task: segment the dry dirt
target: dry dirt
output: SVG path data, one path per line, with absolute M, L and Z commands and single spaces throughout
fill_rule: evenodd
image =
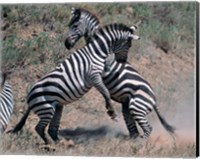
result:
M 179 56 L 172 53 L 167 54 L 153 45 L 150 45 L 143 49 L 143 56 L 131 55 L 129 61 L 133 66 L 137 70 L 150 82 L 156 93 L 159 107 L 161 112 L 169 122 L 177 128 L 176 137 L 172 138 L 163 128 L 154 112 L 150 113 L 149 120 L 153 127 L 153 131 L 148 141 L 128 139 L 128 132 L 124 123 L 121 111 L 121 104 L 113 102 L 118 115 L 118 122 L 114 122 L 107 116 L 103 98 L 94 88 L 81 99 L 65 107 L 60 126 L 60 136 L 66 139 L 70 139 L 68 143 L 64 140 L 59 145 L 53 145 L 55 149 L 54 152 L 43 150 L 38 147 L 37 143 L 41 144 L 42 142 L 37 136 L 34 127 L 37 122 L 37 116 L 31 114 L 28 119 L 22 133 L 18 135 L 11 135 L 5 134 L 2 138 L 2 144 L 0 154 L 31 154 L 50 155 L 105 156 L 115 156 L 170 157 L 194 157 L 196 147 L 195 136 L 196 130 L 195 117 L 196 119 L 195 102 L 195 69 L 194 57 L 192 54 Z M 36 67 L 29 65 L 23 70 L 17 70 L 12 75 L 13 78 L 9 80 L 14 89 L 16 105 L 14 114 L 8 127 L 8 129 L 15 125 L 22 115 L 27 106 L 25 102 L 26 93 L 32 82 L 42 75 L 44 68 L 43 64 Z M 191 48 L 189 51 L 194 52 Z

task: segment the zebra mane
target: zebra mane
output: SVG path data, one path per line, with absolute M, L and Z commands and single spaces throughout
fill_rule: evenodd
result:
M 119 23 L 111 23 L 113 24 L 109 24 L 104 26 L 100 28 L 99 29 L 99 30 L 95 32 L 93 37 L 94 39 L 98 38 L 99 34 L 104 35 L 106 30 L 107 33 L 108 32 L 112 31 L 116 31 L 131 32 L 129 33 L 133 34 L 135 30 L 131 27 L 126 26 L 125 24 Z
M 74 6 L 71 10 L 71 13 L 73 17 L 72 18 L 70 22 L 69 21 L 69 26 L 73 24 L 74 22 L 79 20 L 81 16 L 81 13 L 83 13 L 87 14 L 98 22 L 99 25 L 100 23 L 100 21 L 98 17 L 94 14 L 87 10 L 83 8 L 74 8 Z
M 1 84 L 1 87 L 3 87 L 7 76 L 6 73 L 1 73 L 1 78 L 2 78 L 1 82 L 0 86 Z

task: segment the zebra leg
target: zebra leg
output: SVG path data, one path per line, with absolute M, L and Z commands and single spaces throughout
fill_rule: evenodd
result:
M 57 104 L 55 107 L 55 112 L 53 117 L 50 123 L 49 127 L 48 132 L 51 137 L 55 142 L 59 140 L 58 136 L 58 132 L 60 121 L 62 115 L 63 107 L 62 105 Z
M 138 137 L 139 135 L 138 128 L 137 130 L 136 122 L 133 117 L 129 112 L 129 107 L 128 109 L 129 103 L 125 102 L 123 102 L 122 105 L 122 109 L 123 117 L 125 121 L 126 125 L 130 135 L 130 137 L 134 139 Z
M 39 117 L 40 119 L 38 123 L 35 128 L 36 131 L 43 140 L 45 143 L 46 144 L 50 144 L 50 143 L 45 134 L 45 130 L 46 126 L 50 123 L 53 117 L 54 113 L 54 111 L 51 105 L 49 105 L 51 106 L 47 108 L 46 106 L 45 109 L 42 109 L 36 112 L 35 112 Z
M 153 128 L 152 127 L 148 122 L 146 118 L 145 118 L 143 122 L 141 120 L 141 124 L 139 123 L 140 124 L 142 129 L 144 133 L 143 138 L 148 138 L 149 137 L 151 133 Z M 146 123 L 145 121 L 146 119 Z
M 111 103 L 111 99 L 110 94 L 108 90 L 104 84 L 101 76 L 99 73 L 96 73 L 92 78 L 92 82 L 94 86 L 103 96 L 105 100 L 106 104 L 106 106 L 105 106 L 108 111 L 107 110 L 108 115 L 112 118 L 110 119 L 116 119 L 114 118 L 118 115 L 116 115 L 113 107 Z
M 139 125 L 142 129 L 144 134 L 142 137 L 143 138 L 148 138 L 150 135 L 152 131 L 152 128 L 148 122 L 147 117 L 146 119 L 146 114 L 144 114 L 141 112 L 139 112 L 135 110 L 131 109 L 130 112 L 130 114 L 134 117 L 135 121 L 137 121 Z
M 146 116 L 148 112 L 147 107 L 146 109 L 146 105 L 145 105 L 141 102 L 136 102 L 138 101 L 133 98 L 131 98 L 129 105 L 129 111 L 131 115 L 132 115 L 134 119 L 139 125 L 142 129 L 144 134 L 143 136 L 144 138 L 148 138 L 152 131 L 152 128 L 148 122 L 147 118 L 146 117 Z

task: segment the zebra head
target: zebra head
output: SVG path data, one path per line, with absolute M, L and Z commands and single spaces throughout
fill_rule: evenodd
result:
M 68 31 L 66 36 L 65 45 L 67 49 L 71 49 L 79 39 L 83 36 L 85 37 L 87 43 L 89 42 L 90 38 L 94 33 L 97 28 L 98 30 L 99 25 L 99 21 L 97 17 L 88 11 L 84 9 L 80 8 L 72 8 L 71 12 L 72 16 L 72 17 L 68 25 Z
M 132 40 L 139 40 L 140 38 L 140 37 L 134 34 L 136 29 L 136 27 L 134 26 L 129 27 L 123 24 L 118 24 L 114 23 L 114 24 L 107 25 L 101 28 L 97 31 L 95 33 L 93 37 L 92 36 L 92 41 L 96 39 L 98 39 L 98 43 L 102 45 L 100 46 L 104 52 L 106 52 L 109 54 L 114 53 L 116 61 L 122 63 L 126 62 L 128 57 L 128 52 L 130 48 L 132 45 Z

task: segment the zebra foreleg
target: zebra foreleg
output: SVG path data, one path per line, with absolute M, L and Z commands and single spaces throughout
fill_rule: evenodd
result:
M 52 139 L 56 142 L 60 139 L 58 137 L 58 132 L 60 121 L 62 115 L 63 107 L 62 105 L 57 104 L 55 107 L 55 112 L 53 117 L 50 123 L 49 127 L 48 132 Z
M 106 106 L 105 106 L 108 111 L 107 112 L 107 113 L 111 118 L 112 119 L 114 120 L 116 117 L 117 116 L 111 103 L 111 99 L 110 94 L 108 90 L 104 84 L 102 78 L 100 74 L 95 74 L 95 75 L 94 77 L 93 75 L 92 82 L 94 86 L 103 96 L 105 100 Z
M 129 132 L 130 137 L 134 139 L 136 139 L 139 135 L 138 128 L 137 130 L 136 122 L 133 117 L 129 112 L 129 107 L 128 109 L 129 103 L 125 102 L 123 103 L 122 104 L 122 112 L 124 120 L 126 124 L 127 128 Z

